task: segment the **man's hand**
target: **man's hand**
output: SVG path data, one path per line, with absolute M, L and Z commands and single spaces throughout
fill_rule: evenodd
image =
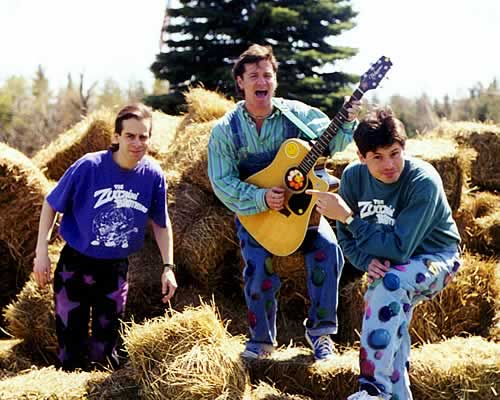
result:
M 162 301 L 163 303 L 167 303 L 173 296 L 178 286 L 176 280 L 175 274 L 171 268 L 166 267 L 163 272 L 161 277 L 162 291 L 162 296 L 163 294 Z
M 347 109 L 346 107 L 347 115 L 347 122 L 351 122 L 358 118 L 357 117 L 361 108 L 361 101 L 357 100 L 354 100 L 349 103 Z M 349 96 L 345 96 L 344 99 L 344 104 L 346 104 L 349 100 Z
M 306 190 L 306 194 L 313 195 L 317 195 L 316 205 L 316 209 L 322 214 L 331 219 L 339 220 L 341 222 L 345 222 L 348 216 L 352 215 L 352 211 L 345 201 L 338 194 L 329 192 L 323 192 L 311 189 Z
M 33 271 L 35 280 L 39 287 L 43 288 L 48 283 L 51 281 L 51 262 L 49 258 L 48 254 L 44 255 L 35 257 Z
M 284 207 L 285 195 L 285 189 L 280 187 L 273 187 L 269 189 L 268 189 L 265 195 L 265 199 L 267 204 L 270 209 L 278 211 Z
M 390 262 L 386 260 L 383 263 L 379 260 L 375 258 L 369 263 L 367 272 L 368 274 L 368 280 L 371 284 L 374 280 L 378 279 L 383 278 L 386 272 L 389 271 L 390 263 Z

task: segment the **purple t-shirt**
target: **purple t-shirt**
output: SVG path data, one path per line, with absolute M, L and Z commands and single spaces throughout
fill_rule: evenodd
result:
M 90 257 L 106 259 L 124 258 L 142 247 L 148 218 L 152 219 L 158 226 L 165 227 L 167 219 L 166 195 L 167 187 L 161 167 L 151 159 L 144 157 L 133 170 L 124 169 L 114 162 L 111 150 L 86 154 L 70 166 L 53 190 L 47 195 L 47 200 L 53 209 L 63 214 L 60 228 L 60 232 L 65 241 L 73 248 Z

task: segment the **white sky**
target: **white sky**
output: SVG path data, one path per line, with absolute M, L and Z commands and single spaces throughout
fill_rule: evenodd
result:
M 381 55 L 389 56 L 395 64 L 389 74 L 390 79 L 377 89 L 377 94 L 381 99 L 397 93 L 407 96 L 417 96 L 424 92 L 433 97 L 440 97 L 447 93 L 453 97 L 465 96 L 468 89 L 479 81 L 486 85 L 495 77 L 500 78 L 500 52 L 497 47 L 500 37 L 500 0 L 352 0 L 353 8 L 359 12 L 354 29 L 336 38 L 334 44 L 359 48 L 358 56 L 339 65 L 344 71 L 361 74 Z M 65 84 L 67 74 L 71 72 L 75 81 L 81 71 L 85 73 L 87 85 L 111 77 L 124 85 L 132 80 L 142 80 L 149 88 L 154 78 L 148 67 L 155 59 L 166 0 L 88 0 L 84 1 L 66 0 L 0 0 L 0 83 L 8 76 L 16 74 L 32 78 L 39 63 L 44 67 L 53 89 Z

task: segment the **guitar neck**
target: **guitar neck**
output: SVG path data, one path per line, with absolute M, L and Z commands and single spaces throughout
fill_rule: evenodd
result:
M 353 100 L 359 100 L 364 96 L 364 92 L 359 86 L 351 96 L 348 102 L 344 104 L 339 112 L 334 116 L 329 125 L 304 158 L 298 167 L 306 176 L 314 166 L 319 158 L 324 152 L 333 138 L 334 138 L 342 124 L 347 121 L 348 115 L 347 109 Z

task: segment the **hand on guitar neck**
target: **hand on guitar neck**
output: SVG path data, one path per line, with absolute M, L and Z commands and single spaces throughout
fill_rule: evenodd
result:
M 279 211 L 284 207 L 285 203 L 285 189 L 277 186 L 267 189 L 265 196 L 265 200 L 269 208 L 273 210 Z

